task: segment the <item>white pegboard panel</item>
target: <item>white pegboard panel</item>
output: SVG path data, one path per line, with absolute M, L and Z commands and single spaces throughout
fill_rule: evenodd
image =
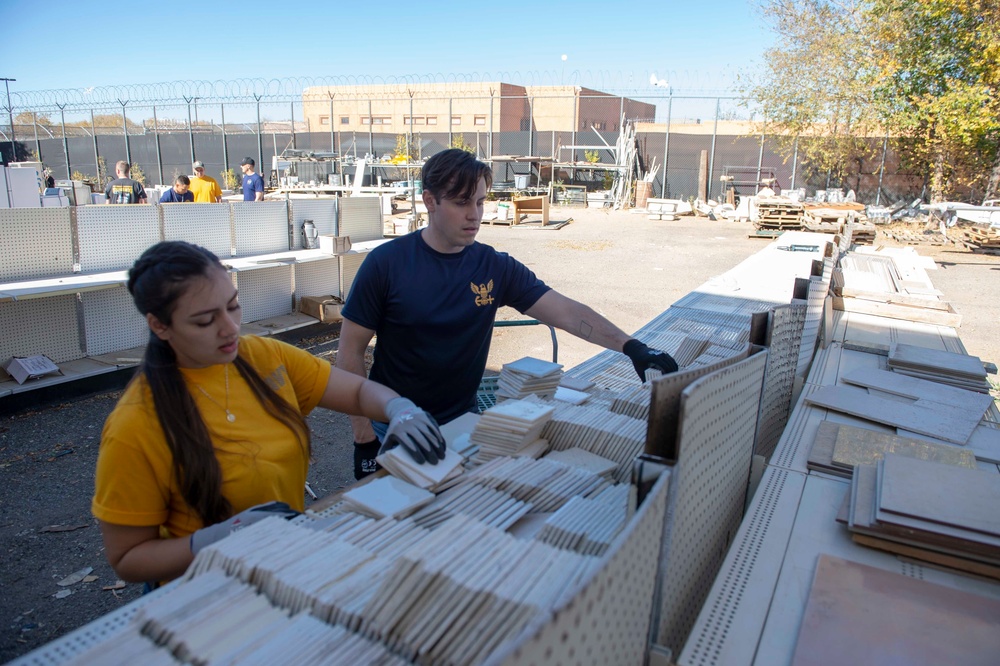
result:
M 341 198 L 339 205 L 339 235 L 351 237 L 352 242 L 361 242 L 381 239 L 383 235 L 383 217 L 380 197 L 356 196 Z
M 148 342 L 149 330 L 145 318 L 138 312 L 126 287 L 117 288 L 83 293 L 80 295 L 83 308 L 85 349 L 88 356 L 100 355 L 140 346 Z
M 0 281 L 13 282 L 57 277 L 71 273 L 73 269 L 73 251 L 72 226 L 69 207 L 56 208 L 24 208 L 0 209 Z
M 237 283 L 244 324 L 292 313 L 292 266 L 290 265 L 237 272 Z
M 340 280 L 339 257 L 332 257 L 327 260 L 296 264 L 294 270 L 296 303 L 304 296 L 340 295 Z
M 184 204 L 165 204 L 161 206 L 163 221 L 164 240 L 183 240 L 206 248 L 222 259 L 231 258 L 233 244 L 229 206 L 217 203 L 188 203 Z
M 593 577 L 584 583 L 563 608 L 529 626 L 514 643 L 518 648 L 501 648 L 483 663 L 487 665 L 524 666 L 543 663 L 558 666 L 601 666 L 616 664 L 641 666 L 645 662 L 653 599 L 653 581 L 656 576 L 658 548 L 661 540 L 667 493 L 672 480 L 668 472 L 664 472 L 633 518 L 605 556 Z
M 318 233 L 322 235 L 337 235 L 337 210 L 338 198 L 320 198 L 300 199 L 290 199 L 293 239 L 293 249 L 303 249 L 301 226 L 305 220 L 312 220 Z
M 656 643 L 669 647 L 675 655 L 679 653 L 697 617 L 741 521 L 745 502 L 764 370 L 767 359 L 767 352 L 759 352 L 744 360 L 712 373 L 692 383 L 683 391 L 679 417 L 678 453 L 660 561 L 662 581 L 659 602 L 660 614 Z
M 77 310 L 77 300 L 75 295 L 61 295 L 52 297 L 10 302 L 0 302 L 0 363 L 4 363 L 13 356 L 46 355 L 54 362 L 61 363 L 81 358 L 84 354 L 80 338 Z
M 262 201 L 258 202 L 231 202 L 236 252 L 236 257 L 246 257 L 261 254 L 284 252 L 289 250 L 289 230 L 287 201 Z
M 806 310 L 806 304 L 800 302 L 775 308 L 771 320 L 768 361 L 764 379 L 755 453 L 769 459 L 786 425 L 790 411 L 795 374 Z
M 770 467 L 766 469 L 739 531 L 677 662 L 683 666 L 744 666 L 752 663 L 756 641 L 762 629 L 789 538 L 806 476 Z
M 823 263 L 823 275 L 810 277 L 806 318 L 803 326 L 802 341 L 800 348 L 796 372 L 796 376 L 803 378 L 807 376 L 815 351 L 823 320 L 826 298 L 829 293 L 835 259 L 828 256 Z
M 340 255 L 341 265 L 341 297 L 346 299 L 349 294 L 357 273 L 367 254 L 354 254 Z
M 76 211 L 81 269 L 84 273 L 123 270 L 127 270 L 146 249 L 161 240 L 161 231 L 158 205 L 90 205 L 77 207 Z

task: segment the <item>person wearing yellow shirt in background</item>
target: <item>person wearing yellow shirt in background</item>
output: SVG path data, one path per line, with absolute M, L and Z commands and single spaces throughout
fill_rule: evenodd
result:
M 194 202 L 199 203 L 214 203 L 221 202 L 222 198 L 222 193 L 219 185 L 216 180 L 206 175 L 204 165 L 201 161 L 195 161 L 193 164 L 195 175 L 190 178 L 190 191 L 194 196 Z

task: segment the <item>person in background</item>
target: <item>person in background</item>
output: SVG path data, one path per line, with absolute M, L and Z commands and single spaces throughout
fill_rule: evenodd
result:
M 550 289 L 519 261 L 475 240 L 483 215 L 483 205 L 493 177 L 490 167 L 462 149 L 448 149 L 433 156 L 422 166 L 423 199 L 428 215 L 427 227 L 384 244 L 370 252 L 359 268 L 344 308 L 336 366 L 365 378 L 364 354 L 371 339 L 377 335 L 370 378 L 386 384 L 428 411 L 442 425 L 476 408 L 476 393 L 486 365 L 496 312 L 503 305 L 602 347 L 626 354 L 643 382 L 649 367 L 668 374 L 679 369 L 673 358 L 633 338 L 591 308 Z M 376 470 L 374 459 L 385 432 L 385 424 L 352 417 L 355 440 L 355 474 L 359 477 Z
M 159 199 L 159 203 L 169 203 L 194 202 L 194 195 L 189 191 L 190 181 L 188 177 L 184 175 L 177 176 L 171 189 L 164 192 Z
M 389 422 L 386 449 L 401 445 L 415 461 L 436 464 L 445 454 L 443 437 L 429 415 L 387 387 L 332 367 L 327 361 L 274 338 L 240 334 L 241 311 L 237 290 L 221 261 L 208 250 L 182 241 L 165 241 L 148 248 L 129 271 L 127 287 L 139 312 L 146 318 L 150 333 L 142 364 L 105 423 L 100 442 L 92 510 L 100 525 L 107 558 L 121 580 L 137 582 L 165 581 L 181 575 L 199 551 L 237 529 L 269 516 L 292 516 L 304 509 L 305 484 L 311 452 L 310 433 L 305 418 L 316 406 Z
M 264 193 L 264 184 L 263 180 L 259 174 L 255 173 L 255 162 L 251 157 L 246 157 L 241 162 L 241 168 L 243 172 L 242 186 L 244 198 L 243 201 L 262 201 Z
M 190 180 L 190 190 L 196 203 L 217 203 L 222 201 L 222 191 L 217 181 L 213 178 L 205 174 L 205 168 L 203 162 L 199 161 L 194 161 L 193 166 L 194 175 Z
M 109 183 L 105 189 L 106 203 L 111 204 L 143 204 L 147 202 L 146 194 L 142 184 L 129 177 L 131 166 L 127 161 L 118 161 L 115 167 L 117 178 Z

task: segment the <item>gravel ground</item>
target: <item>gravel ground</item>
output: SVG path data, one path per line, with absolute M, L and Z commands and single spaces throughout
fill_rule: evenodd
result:
M 104 388 L 97 392 L 78 381 L 80 394 L 0 415 L 0 552 L 4 553 L 0 586 L 0 662 L 11 660 L 130 602 L 141 594 L 141 586 L 131 585 L 115 590 L 116 577 L 105 561 L 99 531 L 89 511 L 100 430 L 121 392 Z M 573 223 L 555 231 L 527 227 L 483 226 L 479 239 L 519 258 L 554 288 L 593 307 L 627 331 L 635 331 L 682 296 L 764 247 L 769 241 L 747 237 L 747 224 L 689 218 L 666 223 L 623 212 L 554 208 L 551 220 L 573 218 Z M 1000 362 L 1000 338 L 997 334 L 1000 257 L 974 254 L 953 246 L 918 246 L 919 253 L 934 257 L 941 267 L 931 275 L 934 284 L 965 318 L 960 333 L 969 352 L 987 361 Z M 320 409 L 310 417 L 315 460 L 309 476 L 312 489 L 320 498 L 353 482 L 352 441 L 347 417 Z M 548 331 L 540 326 L 497 329 L 489 361 L 490 370 L 526 355 L 548 358 L 553 350 Z M 288 336 L 290 341 L 332 358 L 338 326 L 317 325 Z M 601 350 L 560 332 L 558 360 L 569 369 Z M 60 586 L 69 575 L 86 570 L 88 577 L 76 583 Z M 512 310 L 499 316 L 518 318 Z M 0 414 L 6 409 L 0 398 Z

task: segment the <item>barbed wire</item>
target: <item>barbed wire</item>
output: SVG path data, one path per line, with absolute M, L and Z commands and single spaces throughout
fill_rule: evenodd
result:
M 482 94 L 482 83 L 499 82 L 522 86 L 578 86 L 618 95 L 653 96 L 696 94 L 707 95 L 732 93 L 735 76 L 727 71 L 715 75 L 697 70 L 666 70 L 660 73 L 646 72 L 640 75 L 629 72 L 615 72 L 604 70 L 574 70 L 570 71 L 505 71 L 452 74 L 437 73 L 396 76 L 342 75 L 317 77 L 243 78 L 228 80 L 191 80 L 28 91 L 10 91 L 11 108 L 47 112 L 62 110 L 117 108 L 130 105 L 184 104 L 196 99 L 200 102 L 255 103 L 259 102 L 300 101 L 305 96 L 327 98 L 327 88 L 350 87 L 353 94 L 408 95 L 435 84 L 449 84 L 449 94 Z

